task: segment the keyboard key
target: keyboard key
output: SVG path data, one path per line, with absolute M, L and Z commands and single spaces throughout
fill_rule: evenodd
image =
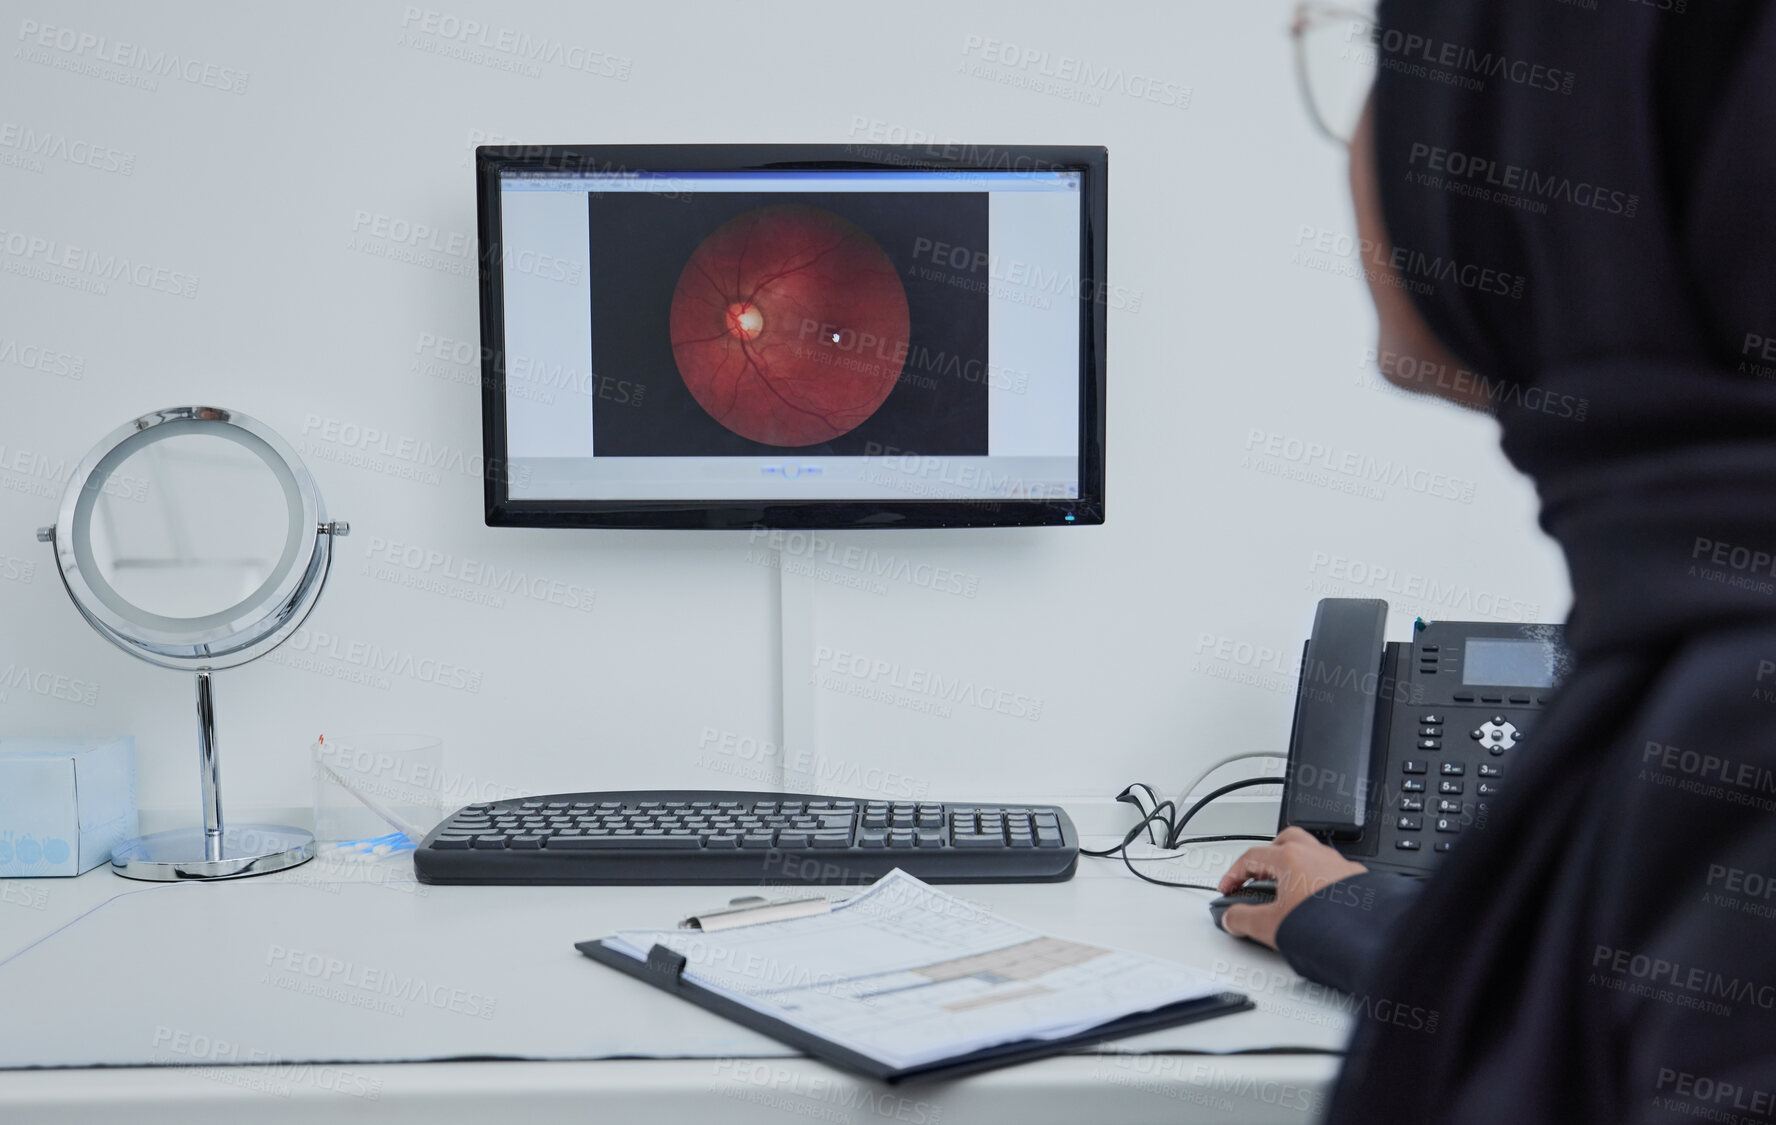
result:
M 940 848 L 944 846 L 943 835 L 937 831 L 919 830 L 915 835 L 915 846 L 922 848 Z
M 472 844 L 472 840 L 469 836 L 451 835 L 441 835 L 434 839 L 430 846 L 437 849 L 469 849 Z
M 913 847 L 915 843 L 913 833 L 901 831 L 888 833 L 888 847 L 893 848 L 908 848 Z
M 717 835 L 704 838 L 703 843 L 705 848 L 720 850 L 734 850 L 740 847 L 741 837 L 734 835 Z
M 1459 762 L 1443 762 L 1440 767 L 1440 775 L 1445 776 L 1463 776 L 1465 773 L 1465 766 Z
M 521 850 L 535 850 L 543 847 L 544 836 L 538 834 L 527 834 L 512 837 L 508 845 L 510 849 Z
M 1403 838 L 1396 840 L 1395 846 L 1397 850 L 1421 850 L 1420 840 L 1413 838 Z
M 587 836 L 578 838 L 562 836 L 551 838 L 546 846 L 550 849 L 567 849 L 600 850 L 613 849 L 700 850 L 700 842 L 697 837 L 683 836 L 640 836 L 628 834 L 615 834 L 607 836 Z
M 810 835 L 806 832 L 797 832 L 785 831 L 778 834 L 777 845 L 781 848 L 810 848 Z
M 1463 802 L 1449 799 L 1439 799 L 1438 804 L 1438 814 L 1460 816 L 1463 811 Z
M 1415 831 L 1422 829 L 1422 818 L 1417 816 L 1402 815 L 1397 818 L 1397 829 L 1407 831 Z
M 817 833 L 812 836 L 812 847 L 817 848 L 848 848 L 850 844 L 850 835 L 846 833 Z
M 1486 778 L 1497 778 L 1502 777 L 1503 771 L 1501 767 L 1491 763 L 1480 763 L 1477 768 L 1478 776 Z
M 1427 766 L 1425 762 L 1421 760 L 1407 760 L 1402 762 L 1402 772 L 1407 775 L 1424 774 L 1427 772 Z
M 1435 851 L 1446 853 L 1452 850 L 1454 841 L 1438 841 L 1435 845 Z
M 741 849 L 768 849 L 772 847 L 772 836 L 769 832 L 749 834 L 741 837 L 740 844 Z
M 1460 832 L 1460 824 L 1459 819 L 1444 817 L 1436 819 L 1435 828 L 1437 832 L 1451 834 Z
M 1426 791 L 1425 782 L 1417 778 L 1407 778 L 1401 784 L 1401 791 L 1407 793 L 1422 793 Z
M 1408 797 L 1400 797 L 1398 808 L 1402 812 L 1422 812 L 1424 809 L 1424 801 L 1422 798 Z
M 884 831 L 866 831 L 861 832 L 858 838 L 858 845 L 862 847 L 887 847 L 888 833 Z
M 953 846 L 960 848 L 1000 847 L 1004 845 L 1004 838 L 998 834 L 988 835 L 968 835 L 958 834 L 952 838 Z

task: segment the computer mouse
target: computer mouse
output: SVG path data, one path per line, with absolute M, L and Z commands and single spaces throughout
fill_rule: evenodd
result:
M 1251 880 L 1232 892 L 1214 899 L 1208 904 L 1213 924 L 1219 929 L 1224 929 L 1222 922 L 1228 908 L 1236 904 L 1268 904 L 1276 899 L 1276 883 L 1272 880 Z

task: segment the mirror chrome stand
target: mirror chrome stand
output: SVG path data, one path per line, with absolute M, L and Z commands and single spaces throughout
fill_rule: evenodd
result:
M 217 879 L 267 873 L 299 865 L 314 856 L 314 836 L 309 832 L 289 826 L 257 824 L 226 826 L 223 818 L 220 791 L 220 772 L 212 698 L 212 672 L 205 670 L 196 673 L 199 750 L 204 825 L 163 831 L 122 842 L 112 852 L 113 871 L 128 878 L 152 881 Z
M 316 853 L 313 833 L 283 825 L 226 825 L 223 819 L 211 680 L 213 672 L 247 663 L 271 651 L 299 629 L 318 599 L 330 569 L 333 541 L 351 530 L 345 521 L 328 520 L 318 488 L 295 452 L 276 432 L 244 414 L 210 406 L 181 406 L 142 416 L 111 432 L 79 463 L 64 492 L 56 526 L 40 529 L 38 539 L 53 545 L 62 581 L 80 615 L 105 638 L 132 655 L 159 666 L 196 672 L 203 824 L 129 839 L 112 850 L 113 871 L 129 878 L 156 881 L 212 880 L 268 873 L 302 864 Z M 158 476 L 155 489 L 123 472 L 137 454 L 161 453 L 193 438 L 222 439 L 240 463 L 263 466 L 282 495 L 282 549 L 266 552 L 267 574 L 255 576 L 257 587 L 230 606 L 198 608 L 179 602 L 174 609 L 138 605 L 112 581 L 141 559 L 122 557 L 110 522 L 99 537 L 92 528 L 119 494 L 138 502 L 153 493 L 170 521 L 195 513 L 230 513 L 224 505 L 207 505 L 205 495 L 181 495 Z M 215 446 L 207 446 L 201 464 L 205 480 L 217 479 Z M 164 462 L 149 462 L 151 473 L 177 463 L 171 453 Z

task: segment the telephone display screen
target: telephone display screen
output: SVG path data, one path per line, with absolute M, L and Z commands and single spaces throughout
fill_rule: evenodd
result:
M 1479 638 L 1468 638 L 1465 643 L 1465 655 L 1462 681 L 1464 685 L 1487 686 L 1513 686 L 1551 688 L 1555 682 L 1556 649 L 1551 645 L 1540 641 Z

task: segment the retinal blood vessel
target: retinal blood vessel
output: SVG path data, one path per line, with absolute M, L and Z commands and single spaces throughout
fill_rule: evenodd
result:
M 910 318 L 906 292 L 889 257 L 865 231 L 836 213 L 810 206 L 786 205 L 757 209 L 735 217 L 711 233 L 691 255 L 677 282 L 670 313 L 670 334 L 677 367 L 691 395 L 719 424 L 746 438 L 773 446 L 798 447 L 829 441 L 866 421 L 894 391 L 909 349 Z

